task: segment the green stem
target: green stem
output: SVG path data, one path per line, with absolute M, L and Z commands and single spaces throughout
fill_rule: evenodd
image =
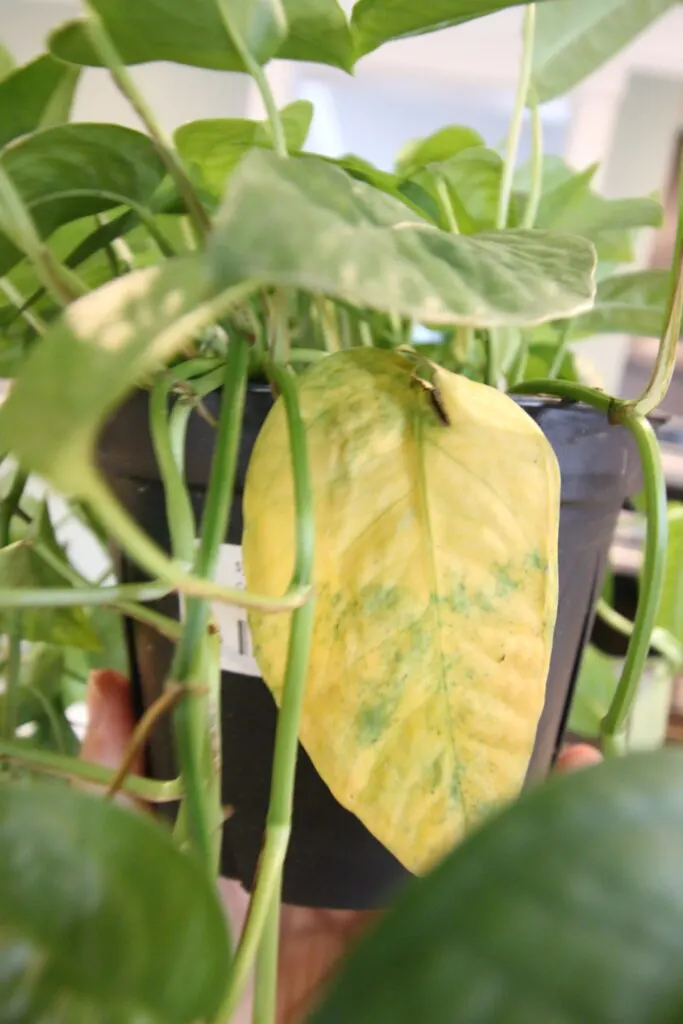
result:
M 624 403 L 625 408 L 633 410 L 641 416 L 646 416 L 660 405 L 667 393 L 676 368 L 683 313 L 683 155 L 679 171 L 677 230 L 669 283 L 669 294 L 663 332 L 660 342 L 652 375 L 645 390 L 639 398 Z
M 91 587 L 84 588 L 70 587 L 64 589 L 55 587 L 41 588 L 0 589 L 0 609 L 9 608 L 23 609 L 36 608 L 115 605 L 128 601 L 156 601 L 168 595 L 174 588 L 166 582 L 150 582 L 137 584 L 126 584 L 98 589 Z
M 0 548 L 8 546 L 11 541 L 11 526 L 12 520 L 18 509 L 28 480 L 28 474 L 17 468 L 10 490 L 5 498 L 0 504 Z
M 190 179 L 178 155 L 159 124 L 152 110 L 137 87 L 127 68 L 123 62 L 91 0 L 85 0 L 88 13 L 86 24 L 86 30 L 97 53 L 109 70 L 116 85 L 143 122 L 157 148 L 159 154 L 185 203 L 186 209 L 200 238 L 205 238 L 209 233 L 211 226 L 208 216 Z
M 35 314 L 30 311 L 26 306 L 27 299 L 19 292 L 8 278 L 4 277 L 0 279 L 0 289 L 11 303 L 15 306 L 18 316 L 22 317 L 31 328 L 39 335 L 44 334 L 47 328 L 45 323 Z
M 683 647 L 669 631 L 662 628 L 655 628 L 652 633 L 650 646 L 677 671 L 683 666 Z M 596 612 L 606 625 L 627 638 L 632 636 L 634 628 L 633 622 L 613 608 L 609 606 L 605 600 L 601 598 L 597 603 Z
M 174 643 L 179 640 L 181 633 L 180 624 L 175 620 L 141 604 L 123 601 L 111 606 L 117 611 L 128 618 L 133 619 L 145 625 L 149 625 L 154 630 Z
M 247 340 L 237 337 L 231 342 L 226 363 L 220 417 L 194 569 L 200 577 L 213 577 L 221 545 L 226 535 L 233 493 L 246 389 L 249 349 Z M 174 713 L 175 735 L 185 792 L 185 805 L 189 840 L 210 873 L 214 867 L 214 835 L 218 824 L 213 813 L 205 774 L 207 734 L 211 721 L 206 699 L 195 698 L 179 703 Z M 186 616 L 181 638 L 177 646 L 169 677 L 171 682 L 185 685 L 199 683 L 204 660 L 203 651 L 206 642 L 210 608 L 206 601 L 195 597 L 187 601 Z
M 279 950 L 279 935 L 280 917 L 279 910 L 281 895 L 279 889 L 274 895 L 265 923 L 256 961 L 252 1024 L 272 1024 L 276 1020 L 277 1002 L 277 981 Z
M 241 607 L 257 609 L 266 613 L 286 611 L 299 607 L 306 601 L 310 589 L 293 584 L 283 596 L 277 597 L 257 594 L 238 588 L 226 587 L 212 580 L 199 577 L 187 572 L 183 566 L 168 557 L 164 551 L 139 527 L 100 479 L 93 475 L 87 482 L 87 499 L 92 504 L 98 518 L 119 546 L 146 572 L 159 579 L 156 586 L 166 584 L 164 594 L 175 588 L 188 597 L 198 597 Z M 145 598 L 138 597 L 138 593 L 125 593 L 125 588 L 109 588 L 115 601 L 131 597 L 140 600 L 155 600 L 161 595 Z M 112 603 L 112 597 L 96 602 L 91 596 L 89 603 Z M 2 607 L 2 591 L 0 591 L 0 607 Z M 116 591 L 122 591 L 119 597 Z
M 327 357 L 328 353 L 325 351 L 314 349 L 307 349 L 293 348 L 290 353 L 290 362 L 294 364 L 297 363 L 315 363 Z
M 499 197 L 496 227 L 501 230 L 507 227 L 510 201 L 522 127 L 524 111 L 528 97 L 531 78 L 535 25 L 535 3 L 525 6 L 523 36 L 523 48 L 521 64 L 512 119 L 508 136 Z
M 111 607 L 126 616 L 151 626 L 174 643 L 180 637 L 180 626 L 175 620 L 135 602 L 126 600 L 113 602 Z M 70 565 L 64 561 L 47 545 L 34 538 L 30 543 L 37 554 L 69 583 L 74 587 L 79 589 L 88 588 L 87 593 L 99 593 L 102 586 L 102 579 L 91 583 Z M 108 568 L 103 575 L 104 580 L 112 573 Z M 163 591 L 168 592 L 169 588 L 164 586 Z M 106 588 L 108 593 L 114 588 Z M 144 584 L 148 589 L 151 584 Z M 163 592 L 158 596 L 165 596 Z M 140 586 L 138 583 L 131 586 Z
M 281 888 L 282 872 L 290 835 L 299 727 L 307 674 L 314 619 L 314 602 L 312 596 L 292 617 L 286 669 L 276 733 L 270 800 L 265 835 L 256 882 L 243 935 L 236 955 L 220 1019 L 229 1020 L 237 1005 L 247 979 L 267 921 L 270 933 L 269 943 L 273 942 L 276 924 L 272 917 L 279 914 L 277 896 Z M 285 405 L 289 430 L 295 501 L 295 561 L 294 580 L 306 588 L 312 583 L 315 538 L 314 503 L 308 458 L 306 434 L 299 407 L 296 379 L 292 371 L 273 368 L 272 373 Z M 273 996 L 267 989 L 260 997 L 264 1003 L 272 1004 Z M 272 971 L 263 983 L 268 986 L 274 983 Z
M 624 403 L 586 386 L 563 381 L 541 380 L 524 382 L 510 391 L 514 393 L 557 395 L 572 401 L 582 401 L 605 413 L 612 424 L 620 424 L 631 431 L 637 446 L 643 471 L 646 518 L 646 534 L 644 558 L 640 579 L 640 592 L 633 630 L 621 676 L 611 705 L 601 724 L 601 735 L 605 753 L 613 748 L 617 737 L 627 718 L 634 700 L 650 646 L 654 624 L 662 592 L 665 572 L 668 531 L 666 484 L 662 468 L 659 446 L 653 429 L 647 420 L 638 416 Z
M 67 756 L 28 747 L 16 742 L 0 741 L 0 761 L 21 763 L 27 769 L 57 776 L 71 778 L 107 788 L 116 777 L 116 771 L 97 764 Z M 183 795 L 179 779 L 164 781 L 152 780 L 129 774 L 121 787 L 123 791 L 144 801 L 154 803 L 176 802 Z
M 566 320 L 562 326 L 556 350 L 554 354 L 553 359 L 548 371 L 549 377 L 554 378 L 560 371 L 566 355 L 568 346 L 568 339 L 571 320 Z
M 556 396 L 574 402 L 583 402 L 609 415 L 612 409 L 620 404 L 608 395 L 602 392 L 587 386 L 567 381 L 534 378 L 529 380 L 523 381 L 508 390 L 510 394 L 532 394 Z
M 436 190 L 439 207 L 446 222 L 448 230 L 454 234 L 459 234 L 459 225 L 453 207 L 445 180 L 442 175 L 436 175 Z
M 196 529 L 192 505 L 183 477 L 180 472 L 170 438 L 168 402 L 169 394 L 174 382 L 173 375 L 165 374 L 152 388 L 149 401 L 149 420 L 151 437 L 158 465 L 165 497 L 166 514 L 171 542 L 171 548 L 174 558 L 183 564 L 190 566 L 194 558 Z
M 5 676 L 5 689 L 3 705 L 2 731 L 1 735 L 4 740 L 11 740 L 15 734 L 20 682 L 21 656 L 21 615 L 13 611 L 10 616 L 8 639 L 8 649 L 7 666 Z
M 637 445 L 643 470 L 646 517 L 646 533 L 644 559 L 639 582 L 639 597 L 633 630 L 620 680 L 610 707 L 601 724 L 601 736 L 608 739 L 618 734 L 628 717 L 649 651 L 654 624 L 663 589 L 668 539 L 668 521 L 666 511 L 667 494 L 659 447 L 653 428 L 647 420 L 620 409 L 617 414 L 617 420 L 630 430 Z
M 274 150 L 280 158 L 287 158 L 288 154 L 286 138 L 282 121 L 265 73 L 260 64 L 254 59 L 236 27 L 231 16 L 230 5 L 230 0 L 217 0 L 217 6 L 227 33 L 231 39 L 242 61 L 247 72 L 255 82 L 263 101 L 266 111 L 273 138 Z
M 531 184 L 528 199 L 521 226 L 531 230 L 534 226 L 542 194 L 543 178 L 543 129 L 538 102 L 534 88 L 529 88 L 529 105 L 531 116 L 532 142 L 531 173 Z
M 286 365 L 289 361 L 290 340 L 289 333 L 287 292 L 283 289 L 276 289 L 272 301 L 272 335 L 273 339 L 272 352 L 272 360 L 276 363 Z
M 0 163 L 0 226 L 2 230 L 16 246 L 22 252 L 29 258 L 40 280 L 60 306 L 66 306 L 83 294 L 84 289 L 77 277 L 60 264 L 40 237 L 29 210 L 4 167 Z
M 500 329 L 494 328 L 489 328 L 487 334 L 487 352 L 485 372 L 485 380 L 486 384 L 497 389 L 500 375 L 500 368 L 502 344 Z

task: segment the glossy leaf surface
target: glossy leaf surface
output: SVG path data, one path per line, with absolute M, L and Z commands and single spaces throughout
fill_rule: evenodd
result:
M 675 5 L 676 0 L 591 0 L 554 0 L 540 5 L 537 15 L 536 35 L 533 59 L 533 83 L 540 101 L 545 102 L 568 91 L 630 43 L 651 23 Z
M 413 377 L 415 363 L 397 353 L 363 348 L 331 355 L 301 377 L 300 403 L 307 434 L 318 529 L 314 574 L 316 601 L 314 636 L 300 733 L 303 744 L 329 788 L 411 871 L 423 872 L 494 805 L 516 794 L 524 778 L 543 701 L 556 607 L 559 474 L 553 450 L 533 421 L 504 393 L 439 369 L 434 377 L 448 426 Z M 243 558 L 248 587 L 275 594 L 292 573 L 292 548 L 282 540 L 292 535 L 294 510 L 286 421 L 282 403 L 275 404 L 254 446 L 244 498 Z M 250 616 L 258 664 L 277 701 L 281 695 L 288 645 L 289 617 Z
M 410 0 L 358 0 L 353 9 L 352 23 L 359 55 L 370 52 L 389 40 L 421 34 L 456 25 L 512 7 L 522 5 L 526 0 L 431 0 L 427 3 L 420 4 Z
M 0 157 L 2 164 L 31 213 L 41 234 L 46 238 L 60 226 L 88 215 L 122 205 L 147 206 L 164 176 L 164 167 L 151 140 L 143 134 L 121 126 L 105 124 L 69 124 L 39 132 L 18 141 L 6 149 Z M 7 239 L 0 237 L 0 274 L 5 274 L 19 258 L 18 252 Z
M 412 1024 L 421 1019 L 433 1024 L 551 1024 L 668 1024 L 683 1016 L 683 888 L 680 882 L 680 851 L 683 844 L 683 755 L 677 750 L 613 760 L 528 790 L 518 805 L 504 812 L 463 843 L 432 875 L 411 885 L 354 951 L 332 983 L 323 1006 L 311 1016 L 311 1024 Z
M 187 164 L 198 169 L 205 187 L 215 196 L 222 196 L 227 179 L 244 155 L 253 147 L 272 148 L 273 144 L 268 123 L 243 119 L 211 119 L 192 122 L 182 126 L 175 134 L 175 141 L 179 152 Z M 304 100 L 295 102 L 282 109 L 281 114 L 288 149 L 291 153 L 298 151 L 304 146 L 313 115 L 313 105 Z
M 61 784 L 0 786 L 0 964 L 0 1005 L 7 1021 L 101 1022 L 105 1024 L 190 1024 L 214 1018 L 225 984 L 225 969 L 229 956 L 223 912 L 217 894 L 196 862 L 176 849 L 167 833 L 144 815 L 134 815 L 107 801 L 85 795 Z
M 62 64 L 47 54 L 12 72 L 0 81 L 0 149 L 15 138 L 40 128 L 51 127 L 67 121 L 79 75 L 78 69 Z
M 413 140 L 403 146 L 396 159 L 395 164 L 396 173 L 408 178 L 417 171 L 425 168 L 434 163 L 441 163 L 472 147 L 484 146 L 484 140 L 477 132 L 467 126 L 453 125 L 439 130 L 430 136 Z
M 287 34 L 287 23 L 281 0 L 228 0 L 222 5 L 222 14 L 225 27 L 232 42 L 236 44 L 239 52 L 241 46 L 257 64 L 263 64 L 270 60 L 278 51 Z M 217 2 L 215 5 L 220 11 L 221 7 Z
M 537 227 L 556 230 L 571 230 L 593 241 L 601 260 L 617 263 L 628 262 L 634 258 L 633 239 L 638 228 L 660 226 L 662 221 L 662 207 L 656 200 L 646 197 L 611 199 L 604 197 L 590 187 L 597 167 L 593 165 L 576 173 L 559 158 L 551 156 L 544 160 L 543 191 L 535 223 Z M 516 196 L 516 207 L 519 215 L 526 205 L 528 186 L 528 168 L 523 168 L 517 178 L 521 193 Z
M 133 6 L 128 0 L 93 0 L 93 5 L 103 20 L 123 60 L 128 64 L 156 61 L 168 61 L 221 70 L 244 71 L 242 62 L 224 26 L 215 0 L 193 0 L 192 5 L 183 0 L 165 0 L 161 17 L 158 0 L 137 0 Z M 278 54 L 282 58 L 323 63 L 350 70 L 353 63 L 353 42 L 345 15 L 336 0 L 282 0 L 287 23 L 287 36 Z M 50 38 L 51 51 L 59 58 L 77 64 L 98 66 L 101 62 L 92 47 L 82 21 L 74 21 L 56 30 Z
M 575 338 L 599 333 L 626 333 L 640 336 L 659 337 L 663 331 L 668 291 L 668 273 L 660 270 L 648 270 L 614 275 L 599 281 L 594 308 L 579 317 L 573 322 L 571 332 Z
M 494 232 L 465 239 L 437 230 L 395 198 L 354 179 L 315 156 L 283 161 L 266 150 L 254 150 L 240 163 L 231 180 L 208 255 L 220 284 L 227 286 L 247 279 L 326 294 L 362 307 L 408 316 L 423 322 L 522 326 L 583 311 L 592 304 L 594 256 L 591 244 L 575 236 L 523 231 Z

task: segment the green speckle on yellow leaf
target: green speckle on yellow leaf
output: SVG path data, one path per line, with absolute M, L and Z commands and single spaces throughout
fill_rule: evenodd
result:
M 300 404 L 306 429 L 315 498 L 317 533 L 314 575 L 316 597 L 314 635 L 302 715 L 300 740 L 333 794 L 411 871 L 422 872 L 443 855 L 484 811 L 515 795 L 523 784 L 543 703 L 557 598 L 557 540 L 560 487 L 556 458 L 539 428 L 512 399 L 498 391 L 437 368 L 436 378 L 449 426 L 436 417 L 426 392 L 412 380 L 414 364 L 395 352 L 367 348 L 342 351 L 321 361 L 300 377 Z M 253 450 L 244 496 L 244 564 L 248 588 L 267 594 L 280 595 L 289 584 L 293 563 L 294 505 L 286 419 L 281 402 L 275 403 Z M 278 701 L 285 672 L 291 615 L 249 615 L 265 680 Z

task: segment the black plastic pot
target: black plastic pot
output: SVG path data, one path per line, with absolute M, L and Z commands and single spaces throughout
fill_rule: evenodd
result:
M 626 497 L 636 492 L 641 484 L 638 457 L 628 431 L 608 425 L 606 418 L 589 407 L 520 396 L 519 403 L 536 420 L 557 452 L 563 480 L 559 546 L 560 601 L 546 700 L 527 777 L 528 784 L 547 775 L 559 746 L 581 655 L 592 629 L 593 612 L 618 514 Z M 360 909 L 385 905 L 393 889 L 410 876 L 353 815 L 337 803 L 300 747 L 297 768 L 293 830 L 285 867 L 283 898 L 286 903 L 317 907 Z M 267 806 L 277 708 L 262 679 L 226 671 L 222 675 L 223 802 L 235 809 L 224 829 L 222 873 L 251 887 L 259 853 Z M 146 394 L 138 393 L 119 411 L 103 432 L 99 448 L 100 466 L 114 490 L 132 515 L 161 545 L 168 547 L 164 500 L 148 430 Z M 128 631 L 134 686 L 140 710 L 151 703 L 160 692 L 170 663 L 171 645 L 148 627 L 129 622 Z M 227 543 L 239 546 L 242 532 L 241 497 L 250 450 L 273 400 L 266 385 L 252 382 L 248 394 L 234 503 Z M 214 430 L 195 413 L 189 423 L 186 473 L 196 511 L 200 515 L 211 460 Z M 170 722 L 163 721 L 149 744 L 148 772 L 156 778 L 176 776 Z M 119 569 L 126 582 L 144 578 L 124 560 Z M 158 604 L 166 614 L 177 614 L 177 600 L 171 596 Z M 207 403 L 218 408 L 218 396 L 211 395 Z

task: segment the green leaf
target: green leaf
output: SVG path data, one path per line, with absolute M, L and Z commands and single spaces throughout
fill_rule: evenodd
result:
M 226 286 L 246 279 L 326 294 L 355 305 L 409 317 L 428 324 L 459 323 L 474 325 L 526 325 L 589 308 L 592 303 L 594 256 L 591 244 L 572 236 L 520 231 L 494 233 L 468 238 L 453 236 L 424 221 L 396 199 L 346 175 L 342 170 L 312 156 L 283 162 L 266 150 L 254 150 L 242 161 L 233 175 L 208 252 L 219 281 Z
M 63 695 L 65 687 L 65 648 L 36 643 L 22 660 L 20 684 L 18 695 L 17 725 L 33 724 L 35 731 L 27 741 L 31 746 L 76 756 L 79 748 L 78 740 L 66 716 Z
M 15 69 L 15 61 L 10 51 L 0 42 L 0 82 Z
M 122 205 L 139 209 L 148 206 L 165 173 L 163 164 L 151 140 L 143 134 L 121 126 L 106 124 L 69 124 L 37 132 L 12 144 L 0 156 L 0 161 L 31 213 L 41 236 L 48 237 L 60 226 L 88 215 Z M 6 274 L 21 256 L 8 240 L 0 236 L 0 275 Z
M 42 128 L 65 122 L 68 118 L 80 70 L 54 60 L 51 56 L 45 55 L 14 71 L 0 81 L 0 148 L 18 137 Z
M 498 199 L 503 171 L 503 162 L 499 154 L 485 147 L 481 146 L 466 149 L 442 164 L 432 165 L 429 170 L 431 174 L 441 176 L 446 184 L 460 232 L 467 235 L 493 229 L 496 224 Z
M 611 704 L 618 681 L 618 673 L 615 659 L 603 653 L 592 645 L 588 645 L 585 650 L 571 707 L 567 729 L 588 739 L 599 738 L 601 723 Z
M 93 630 L 83 609 L 75 608 L 34 608 L 23 611 L 21 615 L 21 632 L 23 638 L 30 641 L 72 646 L 95 650 L 99 648 L 99 642 L 96 634 Z M 28 542 L 16 542 L 0 550 L 0 577 L 3 589 L 67 587 L 61 575 L 44 561 Z M 13 612 L 3 609 L 0 613 L 0 633 L 8 633 Z M 44 430 L 44 422 L 40 429 Z
M 591 0 L 555 0 L 551 3 L 541 5 L 537 13 L 536 34 L 533 58 L 533 84 L 540 102 L 544 102 L 568 91 L 634 40 L 645 28 L 675 4 L 676 0 L 600 0 L 599 4 Z
M 573 1024 L 663 1024 L 683 1018 L 683 888 L 680 883 L 680 850 L 683 844 L 683 755 L 678 751 L 661 751 L 615 759 L 530 789 L 518 803 L 464 842 L 427 878 L 413 882 L 356 948 L 329 986 L 326 1001 L 310 1017 L 311 1024 L 407 1024 L 423 1018 L 431 1024 Z
M 594 165 L 580 172 L 573 172 L 559 157 L 546 158 L 544 166 L 543 192 L 536 220 L 536 227 L 557 230 L 570 230 L 587 238 L 594 242 L 600 259 L 616 262 L 626 262 L 634 259 L 633 234 L 638 228 L 660 226 L 662 222 L 662 207 L 655 199 L 645 197 L 616 199 L 607 199 L 590 189 L 590 184 L 596 169 Z M 526 204 L 528 188 L 528 172 L 526 168 L 517 177 L 517 186 L 522 191 L 515 194 L 515 208 L 519 216 Z
M 663 591 L 655 624 L 669 631 L 683 645 L 683 504 L 671 503 L 668 508 L 669 536 Z
M 11 450 L 27 470 L 35 472 L 67 494 L 81 495 L 90 478 L 94 443 L 100 424 L 132 387 L 187 344 L 195 333 L 197 324 L 187 315 L 211 293 L 210 282 L 200 259 L 187 257 L 126 275 L 73 303 L 30 353 L 7 399 L 0 407 L 0 451 Z
M 216 6 L 223 9 L 223 17 L 227 23 L 228 35 L 240 51 L 245 53 L 259 64 L 264 64 L 276 54 L 287 35 L 287 25 L 284 10 L 280 0 L 240 0 L 236 2 L 229 0 L 217 0 Z
M 133 6 L 126 0 L 94 0 L 93 5 L 102 19 L 125 63 L 134 64 L 155 61 L 167 61 L 221 70 L 243 71 L 244 66 L 224 26 L 215 0 L 193 0 L 191 5 L 184 0 L 165 0 L 161 18 L 158 0 L 138 0 Z M 351 70 L 354 58 L 352 37 L 346 18 L 337 0 L 282 0 L 288 28 L 286 39 L 277 55 L 282 58 L 301 61 L 313 61 Z M 78 65 L 101 66 L 100 58 L 92 47 L 83 21 L 79 20 L 60 27 L 50 36 L 50 50 L 59 58 Z
M 571 337 L 583 337 L 601 333 L 626 333 L 641 336 L 659 337 L 663 331 L 668 292 L 669 273 L 658 269 L 613 275 L 599 282 L 594 308 L 574 320 L 571 329 Z
M 179 852 L 163 829 L 145 815 L 134 815 L 112 803 L 60 786 L 46 783 L 0 787 L 0 958 L 0 1002 L 7 1020 L 70 1022 L 194 1024 L 215 1019 L 225 987 L 229 949 L 223 913 L 216 890 L 193 858 Z
M 272 148 L 273 144 L 268 123 L 243 119 L 207 119 L 189 123 L 179 128 L 175 134 L 175 142 L 179 152 L 187 164 L 195 167 L 200 171 L 205 188 L 214 196 L 222 196 L 227 179 L 244 155 L 253 147 Z M 308 101 L 300 100 L 286 106 L 281 113 L 288 150 L 293 153 L 301 150 L 305 144 L 313 115 L 313 105 Z
M 530 0 L 431 0 L 427 3 L 417 3 L 413 0 L 358 0 L 353 8 L 352 23 L 358 57 L 370 52 L 388 41 L 426 33 L 456 25 L 512 7 L 521 5 Z
M 559 336 L 555 336 L 555 340 L 549 341 L 544 340 L 534 341 L 528 347 L 524 376 L 527 380 L 544 379 L 552 376 L 558 379 L 579 382 L 580 379 L 573 353 L 569 350 L 565 351 L 559 369 L 551 373 L 554 365 L 560 342 Z
M 402 177 L 409 178 L 417 171 L 427 167 L 433 163 L 441 163 L 474 146 L 484 146 L 484 140 L 478 133 L 466 126 L 452 125 L 439 130 L 430 136 L 409 141 L 402 148 L 395 159 L 395 172 Z

